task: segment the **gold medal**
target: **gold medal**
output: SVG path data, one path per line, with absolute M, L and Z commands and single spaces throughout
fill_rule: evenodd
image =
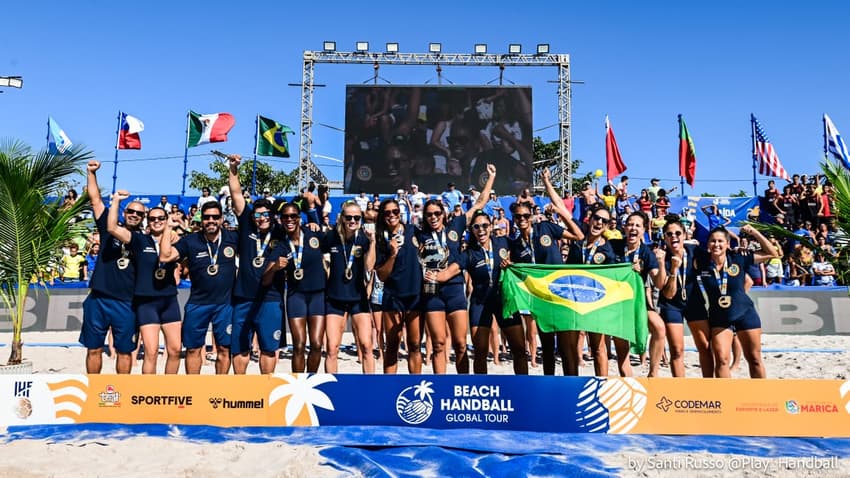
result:
M 211 276 L 214 276 L 218 274 L 219 270 L 219 268 L 217 264 L 212 264 L 207 267 L 207 274 Z
M 260 268 L 264 265 L 265 259 L 262 257 L 257 256 L 253 259 L 252 263 L 255 268 Z
M 157 280 L 161 280 L 165 279 L 166 275 L 166 269 L 162 268 L 157 268 L 154 275 Z
M 730 296 L 721 296 L 718 301 L 718 305 L 722 308 L 726 309 L 730 307 L 732 303 L 732 300 Z
M 304 273 L 303 269 L 299 268 L 298 268 L 294 270 L 293 275 L 294 279 L 299 280 L 299 281 L 303 279 Z
M 345 277 L 346 281 L 350 281 L 353 277 L 353 273 L 351 269 L 350 268 L 346 268 L 345 271 Z
M 131 261 L 127 258 L 123 257 L 117 260 L 117 265 L 118 269 L 123 270 L 124 270 L 129 266 L 130 262 Z

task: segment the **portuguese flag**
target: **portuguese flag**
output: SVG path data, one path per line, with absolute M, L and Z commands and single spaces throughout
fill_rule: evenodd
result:
M 640 354 L 646 350 L 648 327 L 644 284 L 639 274 L 634 271 L 630 263 L 607 265 L 543 265 L 515 264 L 502 271 L 501 282 L 504 300 L 503 313 L 506 318 L 519 311 L 531 311 L 540 330 L 544 332 L 567 331 L 586 331 L 609 335 L 628 340 Z
M 188 125 L 187 148 L 209 143 L 222 142 L 227 141 L 227 134 L 231 130 L 235 123 L 234 117 L 228 113 L 200 114 L 190 111 L 188 117 Z
M 257 115 L 257 130 L 255 150 L 256 155 L 265 156 L 290 157 L 290 152 L 286 135 L 287 133 L 294 134 L 293 130 L 287 126 L 281 124 L 272 119 Z
M 694 186 L 696 165 L 695 147 L 686 125 L 681 115 L 678 115 L 679 129 L 679 173 L 680 177 L 684 177 L 688 184 L 692 187 Z

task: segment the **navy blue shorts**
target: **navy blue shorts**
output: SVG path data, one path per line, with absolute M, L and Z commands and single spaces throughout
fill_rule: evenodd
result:
M 103 348 L 108 330 L 112 328 L 113 343 L 117 351 L 121 353 L 131 353 L 137 348 L 137 327 L 131 301 L 123 301 L 93 292 L 83 301 L 83 322 L 79 338 L 79 342 L 88 349 L 98 349 Z
M 369 305 L 372 312 L 379 312 L 383 310 L 382 308 L 382 304 L 380 303 L 370 302 Z
M 465 288 L 464 284 L 447 284 L 438 286 L 437 295 L 422 295 L 422 309 L 425 312 L 442 311 L 449 313 L 461 310 L 465 310 L 469 307 L 465 294 Z
M 325 297 L 323 291 L 311 292 L 299 292 L 295 291 L 289 293 L 286 297 L 286 315 L 288 319 L 301 319 L 313 316 L 325 316 Z
M 419 295 L 404 297 L 398 297 L 390 293 L 385 290 L 383 296 L 383 301 L 381 305 L 381 310 L 387 312 L 394 312 L 392 311 L 404 312 L 419 311 L 421 303 Z
M 232 309 L 233 313 L 233 321 L 231 345 L 231 354 L 236 355 L 252 351 L 252 342 L 254 334 L 256 334 L 261 352 L 274 352 L 279 349 L 281 337 L 285 330 L 280 301 L 266 301 L 256 302 L 252 300 L 235 299 Z
M 470 327 L 492 327 L 492 320 L 495 315 L 499 327 L 504 328 L 522 324 L 521 316 L 515 313 L 513 317 L 502 318 L 503 311 L 501 297 L 496 297 L 490 297 L 480 302 L 474 299 L 470 300 L 469 315 Z
M 177 296 L 172 296 L 144 297 L 138 296 L 133 299 L 133 307 L 139 327 L 147 325 L 160 325 L 175 322 L 179 322 L 181 319 L 179 306 Z
M 370 313 L 369 303 L 364 299 L 353 301 L 339 301 L 327 298 L 325 302 L 325 309 L 326 315 L 333 315 L 344 316 L 346 312 L 351 316 L 364 313 Z
M 711 328 L 723 328 L 730 329 L 734 331 L 743 331 L 757 329 L 762 327 L 759 315 L 754 309 L 750 308 L 743 316 L 735 320 L 709 318 L 709 324 Z
M 701 305 L 692 307 L 680 308 L 666 303 L 662 303 L 659 308 L 662 319 L 665 324 L 683 324 L 685 319 L 689 322 L 695 322 L 709 319 L 708 318 L 707 313 Z
M 204 346 L 207 331 L 211 322 L 213 327 L 213 333 L 217 345 L 228 348 L 231 346 L 232 320 L 233 316 L 231 304 L 198 304 L 186 303 L 182 329 L 182 336 L 183 344 L 186 349 L 196 349 Z

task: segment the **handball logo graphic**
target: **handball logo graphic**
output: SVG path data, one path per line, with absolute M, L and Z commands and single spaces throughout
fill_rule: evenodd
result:
M 577 406 L 577 421 L 580 427 L 585 428 L 591 432 L 606 432 L 610 434 L 623 434 L 628 432 L 637 425 L 645 411 L 647 402 L 647 391 L 639 381 L 631 378 L 621 378 L 617 379 L 590 379 L 579 394 Z
M 850 415 L 850 379 L 841 385 L 840 390 L 840 394 L 841 398 L 845 401 L 844 404 L 845 411 Z
M 431 387 L 434 383 L 423 380 L 417 385 L 403 389 L 396 399 L 396 410 L 399 417 L 405 422 L 412 425 L 420 424 L 426 421 L 430 416 L 433 410 L 433 399 L 431 395 L 435 392 Z

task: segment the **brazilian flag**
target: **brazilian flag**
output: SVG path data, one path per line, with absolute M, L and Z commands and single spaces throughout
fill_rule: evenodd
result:
M 630 263 L 609 265 L 545 265 L 513 264 L 501 273 L 501 283 L 504 300 L 504 316 L 509 317 L 519 311 L 531 311 L 539 329 L 545 332 L 564 331 L 586 331 L 609 335 L 628 340 L 639 353 L 645 351 L 648 333 L 646 299 L 643 280 Z
M 257 130 L 255 150 L 256 155 L 265 156 L 290 157 L 290 153 L 286 133 L 294 133 L 294 131 L 288 127 L 279 123 L 272 119 L 266 118 L 258 115 L 257 120 Z

